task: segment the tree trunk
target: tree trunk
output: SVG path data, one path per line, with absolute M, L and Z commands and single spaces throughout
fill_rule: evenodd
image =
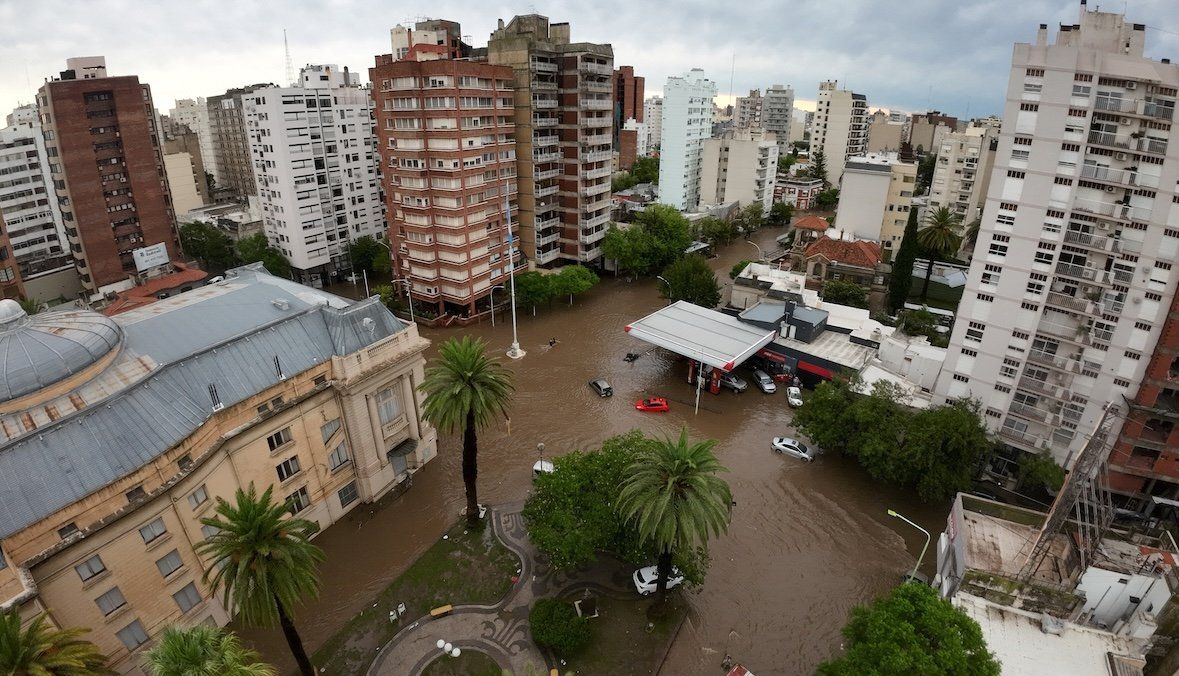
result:
M 931 255 L 927 260 L 927 272 L 924 281 L 920 297 L 920 298 L 924 304 L 926 300 L 934 263 L 934 259 Z
M 657 563 L 657 583 L 656 594 L 658 599 L 661 600 L 665 597 L 667 581 L 670 576 L 672 567 L 672 554 L 669 549 L 659 555 Z
M 467 521 L 470 526 L 476 526 L 479 521 L 479 508 L 477 498 L 477 442 L 474 413 L 469 410 L 466 420 L 463 443 L 462 470 L 467 503 Z
M 309 658 L 306 653 L 300 637 L 292 621 L 278 597 L 274 595 L 274 600 L 277 609 L 280 625 L 285 638 L 297 664 L 300 673 L 304 676 L 315 676 L 315 671 Z

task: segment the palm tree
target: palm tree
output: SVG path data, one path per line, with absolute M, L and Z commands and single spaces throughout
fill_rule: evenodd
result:
M 107 665 L 107 659 L 93 643 L 77 638 L 89 630 L 80 628 L 59 630 L 47 625 L 45 614 L 38 615 L 22 632 L 20 615 L 14 609 L 0 613 L 0 673 L 9 675 L 48 676 L 82 676 L 115 674 Z
M 149 671 L 156 676 L 273 676 L 276 670 L 260 661 L 256 652 L 242 646 L 237 636 L 230 632 L 201 624 L 187 628 L 172 626 L 166 627 L 157 644 L 145 657 Z
M 965 226 L 962 243 L 964 247 L 967 246 L 973 247 L 977 241 L 981 225 L 981 220 L 977 218 Z
M 621 488 L 618 504 L 619 515 L 636 526 L 641 541 L 654 546 L 658 552 L 657 573 L 657 593 L 662 598 L 671 569 L 674 552 L 706 543 L 709 538 L 726 532 L 730 516 L 731 496 L 728 484 L 717 474 L 728 470 L 720 465 L 712 451 L 717 441 L 711 439 L 690 444 L 685 428 L 676 442 L 669 438 L 642 450 L 630 468 Z
M 917 232 L 917 242 L 925 252 L 928 258 L 927 270 L 921 294 L 922 301 L 926 299 L 934 262 L 938 258 L 947 257 L 957 252 L 961 242 L 960 230 L 962 218 L 947 207 L 942 206 L 929 213 L 926 217 L 924 227 Z
M 512 373 L 496 360 L 487 358 L 484 340 L 464 336 L 458 339 L 452 337 L 440 346 L 438 356 L 426 370 L 421 389 L 426 395 L 423 407 L 423 417 L 445 434 L 463 430 L 463 446 L 462 469 L 467 502 L 467 521 L 472 526 L 478 524 L 479 508 L 477 497 L 477 429 L 484 427 L 497 415 L 507 415 L 507 407 L 513 392 Z
M 259 496 L 252 482 L 247 491 L 236 490 L 234 505 L 218 497 L 214 516 L 201 519 L 202 524 L 219 530 L 196 546 L 197 553 L 211 557 L 213 563 L 204 575 L 205 582 L 223 593 L 225 607 L 236 608 L 245 623 L 262 626 L 280 625 L 301 673 L 305 676 L 313 676 L 314 671 L 290 615 L 291 608 L 305 596 L 315 596 L 318 591 L 317 565 L 323 558 L 322 551 L 308 540 L 318 529 L 317 523 L 289 516 L 287 503 L 273 501 L 273 485 Z

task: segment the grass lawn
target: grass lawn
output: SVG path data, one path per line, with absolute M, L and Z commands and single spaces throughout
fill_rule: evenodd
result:
M 503 598 L 511 587 L 511 577 L 518 570 L 519 560 L 494 536 L 490 523 L 485 520 L 480 528 L 466 532 L 466 523 L 463 519 L 447 532 L 448 539 L 440 539 L 384 590 L 365 610 L 351 620 L 315 653 L 313 660 L 320 674 L 348 676 L 364 672 L 375 657 L 378 649 L 386 643 L 403 627 L 423 616 L 433 608 L 448 604 L 492 604 Z M 398 623 L 389 623 L 389 612 L 402 602 L 408 610 Z
M 965 287 L 950 288 L 943 284 L 930 280 L 928 297 L 926 303 L 931 307 L 953 311 L 957 308 L 964 291 Z M 923 278 L 914 277 L 908 300 L 914 303 L 920 303 L 920 295 L 924 282 Z
M 426 666 L 421 676 L 502 676 L 502 670 L 492 658 L 481 652 L 470 650 L 461 653 L 459 658 L 440 657 Z
M 623 600 L 602 596 L 598 597 L 598 617 L 590 620 L 593 633 L 591 642 L 579 655 L 567 659 L 567 665 L 561 668 L 563 672 L 586 674 L 635 674 L 654 673 L 664 655 L 668 643 L 687 611 L 687 604 L 677 592 L 669 597 L 669 611 L 666 616 L 656 621 L 651 631 L 647 631 L 647 610 L 653 599 L 636 596 Z

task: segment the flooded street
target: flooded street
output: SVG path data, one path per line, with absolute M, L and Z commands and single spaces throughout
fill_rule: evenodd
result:
M 636 428 L 653 435 L 674 435 L 685 425 L 692 436 L 714 438 L 737 503 L 728 534 L 711 543 L 712 564 L 703 588 L 687 593 L 693 610 L 675 642 L 662 674 L 716 673 L 726 651 L 758 674 L 805 674 L 838 649 L 847 611 L 896 585 L 923 545 L 925 536 L 884 512 L 894 508 L 936 534 L 942 529 L 948 505 L 920 503 L 915 496 L 874 483 L 850 460 L 829 454 L 810 464 L 770 452 L 770 437 L 795 433 L 783 391 L 767 396 L 752 387 L 743 394 L 702 395 L 699 415 L 692 415 L 693 390 L 686 382 L 686 364 L 627 335 L 622 327 L 661 306 L 655 281 L 605 277 L 600 285 L 570 307 L 561 300 L 529 317 L 526 307 L 519 309 L 519 337 L 527 356 L 509 365 L 516 371 L 517 391 L 510 422 L 480 433 L 480 500 L 491 504 L 521 500 L 527 493 L 538 443 L 544 443 L 546 457 L 595 446 L 606 437 Z M 454 520 L 464 504 L 460 474 L 460 437 L 442 437 L 438 456 L 419 472 L 405 495 L 376 511 L 364 505 L 353 514 L 367 515 L 362 527 L 354 517 L 332 527 L 315 541 L 327 551 L 319 600 L 301 609 L 296 619 L 308 648 L 313 650 L 367 604 Z M 464 332 L 487 339 L 491 351 L 502 356 L 512 341 L 510 317 L 504 315 L 493 330 L 489 323 L 466 329 L 421 330 L 436 343 Z M 283 670 L 292 666 L 279 631 L 243 631 L 243 635 Z M 739 240 L 710 262 L 724 285 L 735 261 L 757 255 L 752 246 Z M 648 395 L 667 396 L 673 408 L 667 414 L 644 414 L 633 409 L 633 400 Z M 585 384 L 596 376 L 610 380 L 615 397 L 598 399 Z M 767 228 L 754 235 L 758 244 L 768 252 L 782 229 Z M 645 352 L 634 364 L 622 361 L 627 352 Z M 932 544 L 923 568 L 933 569 L 934 549 Z

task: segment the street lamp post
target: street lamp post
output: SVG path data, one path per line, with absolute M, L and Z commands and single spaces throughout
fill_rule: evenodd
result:
M 514 279 L 514 270 L 515 266 L 514 255 L 514 239 L 512 233 L 512 225 L 510 208 L 509 193 L 505 191 L 504 199 L 507 230 L 508 258 L 509 268 L 513 339 L 511 346 L 507 352 L 507 356 L 512 359 L 520 359 L 526 354 L 520 347 L 518 339 L 516 313 L 516 301 Z
M 394 284 L 400 283 L 405 285 L 407 300 L 411 322 L 415 322 L 412 301 L 411 289 L 409 280 L 405 278 L 394 278 L 390 281 Z
M 671 286 L 670 282 L 663 277 L 656 274 L 656 278 L 660 280 L 667 285 L 668 289 L 668 305 L 672 304 L 671 303 Z
M 490 291 L 491 309 L 491 324 L 493 329 L 495 326 L 495 316 L 494 295 L 494 291 L 498 289 L 502 289 L 506 288 L 502 285 L 497 285 L 492 287 Z
M 925 529 L 892 509 L 887 509 L 887 515 L 898 518 L 924 533 L 926 540 L 909 579 L 915 579 L 917 573 L 930 542 L 930 533 Z
M 759 261 L 765 263 L 765 256 L 762 250 L 759 245 L 751 241 L 747 240 L 747 243 L 753 246 L 758 250 L 759 254 Z

